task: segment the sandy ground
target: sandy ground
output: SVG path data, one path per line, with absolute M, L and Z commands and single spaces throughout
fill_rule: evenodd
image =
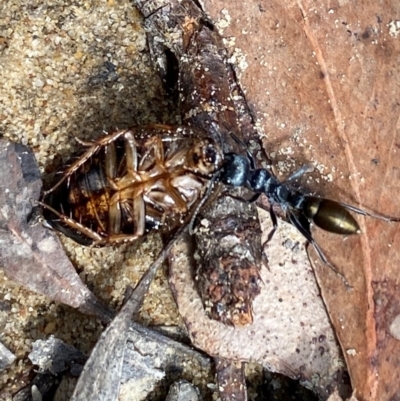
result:
M 9 0 L 0 4 L 0 135 L 33 148 L 45 181 L 60 167 L 77 147 L 75 137 L 88 139 L 98 137 L 104 130 L 154 122 L 172 122 L 167 113 L 158 77 L 152 69 L 147 51 L 145 34 L 141 26 L 140 16 L 128 1 L 95 1 L 89 2 L 59 1 L 37 2 Z M 7 280 L 0 270 L 0 339 L 17 357 L 17 361 L 0 377 L 0 397 L 21 386 L 30 367 L 27 358 L 33 341 L 53 335 L 87 352 L 92 348 L 103 328 L 100 322 L 23 288 Z M 97 297 L 113 307 L 121 305 L 124 290 L 128 284 L 134 285 L 162 246 L 159 237 L 148 237 L 140 244 L 129 247 L 91 249 L 78 246 L 68 239 L 62 238 L 68 254 L 83 280 Z M 151 325 L 181 325 L 165 276 L 162 271 L 153 284 L 138 320 Z M 73 386 L 71 382 L 71 389 L 65 389 L 65 400 Z

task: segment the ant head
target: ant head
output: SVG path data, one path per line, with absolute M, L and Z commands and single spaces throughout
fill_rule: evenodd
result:
M 237 187 L 245 185 L 250 167 L 250 163 L 249 159 L 245 156 L 233 153 L 229 153 L 225 155 L 225 162 L 222 170 L 221 177 L 221 181 L 225 184 Z

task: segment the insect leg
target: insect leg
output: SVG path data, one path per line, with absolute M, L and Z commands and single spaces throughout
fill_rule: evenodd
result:
M 77 137 L 75 137 L 76 142 L 78 142 L 81 146 L 88 147 L 92 147 L 97 143 L 94 141 L 86 141 L 81 139 Z
M 87 146 L 91 145 L 76 162 L 72 164 L 69 168 L 65 170 L 61 179 L 52 187 L 48 190 L 44 192 L 44 196 L 45 196 L 54 191 L 58 187 L 76 171 L 84 164 L 95 154 L 104 146 L 115 141 L 119 137 L 123 135 L 128 131 L 123 130 L 122 131 L 118 131 L 113 134 L 104 137 L 92 143 L 81 141 L 83 145 Z
M 264 243 L 263 246 L 271 240 L 276 231 L 278 226 L 278 222 L 277 217 L 273 208 L 271 204 L 270 207 L 269 211 L 271 219 L 273 226 L 272 230 L 269 233 L 267 239 Z
M 44 196 L 45 196 L 52 192 L 58 187 L 76 171 L 91 157 L 100 149 L 100 146 L 96 145 L 94 145 L 86 151 L 77 161 L 67 168 L 63 174 L 62 178 L 52 187 L 48 190 L 44 192 Z
M 231 198 L 242 202 L 248 204 L 255 203 L 253 202 L 257 201 L 261 194 L 262 193 L 256 193 L 247 199 L 245 197 L 237 196 L 230 194 L 228 194 L 229 198 L 230 196 Z M 256 205 L 259 207 L 265 210 L 269 211 L 262 206 L 260 205 Z
M 113 234 L 108 237 L 106 241 L 107 244 L 116 244 L 123 243 L 132 242 L 140 238 L 140 236 L 135 234 Z
M 108 180 L 110 184 L 113 184 L 113 180 L 115 179 L 117 171 L 117 159 L 115 143 L 113 142 L 105 146 L 105 173 Z
M 122 221 L 121 206 L 119 197 L 119 193 L 117 193 L 112 197 L 108 210 L 108 235 L 111 236 L 117 233 L 121 232 L 121 225 Z
M 127 131 L 124 136 L 125 142 L 125 147 L 126 163 L 127 169 L 129 172 L 134 171 L 132 172 L 137 172 L 138 166 L 138 159 L 136 142 L 133 134 L 131 131 Z
M 164 166 L 165 155 L 164 154 L 164 144 L 162 143 L 162 139 L 158 137 L 156 137 L 155 140 L 156 141 L 154 149 L 155 153 L 155 157 L 156 161 L 159 165 Z
M 89 181 L 89 174 L 84 174 L 84 179 L 86 192 L 89 194 L 87 201 L 91 206 L 90 207 L 93 212 L 93 213 L 98 225 L 103 232 L 106 232 L 106 228 L 102 220 L 99 215 L 97 210 L 97 206 L 95 200 L 93 196 L 91 196 L 92 192 L 91 191 L 91 185 Z M 62 207 L 62 203 L 60 206 Z
M 185 213 L 187 210 L 187 204 L 185 200 L 180 193 L 172 184 L 170 179 L 165 179 L 167 180 L 163 180 L 164 182 L 165 191 L 172 199 L 178 209 L 180 213 Z
M 144 235 L 145 231 L 146 216 L 145 203 L 143 197 L 144 196 L 137 196 L 133 201 L 133 211 L 135 228 L 134 231 L 134 235 L 136 235 L 139 237 Z
M 135 198 L 129 198 L 121 199 L 119 195 L 117 199 L 114 195 L 114 199 L 110 202 L 109 213 L 109 222 L 107 242 L 109 244 L 127 242 L 131 242 L 144 235 L 145 228 L 145 205 L 142 196 L 138 196 Z M 132 233 L 125 234 L 120 232 L 125 228 L 122 225 L 124 220 L 123 215 L 124 213 L 126 219 L 129 215 L 133 228 Z
M 116 141 L 119 137 L 124 136 L 130 135 L 134 138 L 134 134 L 132 129 L 128 130 L 121 130 L 105 136 L 94 141 L 94 144 L 101 147 L 109 144 Z
M 38 204 L 43 207 L 47 209 L 57 216 L 61 223 L 63 223 L 67 226 L 71 228 L 84 235 L 92 240 L 94 244 L 103 244 L 107 241 L 99 234 L 88 228 L 84 226 L 78 222 L 70 218 L 65 215 L 60 213 L 56 210 L 50 206 L 44 203 L 39 201 Z M 77 240 L 73 237 L 76 241 L 83 244 L 83 243 Z M 58 230 L 64 232 L 61 228 Z M 85 243 L 84 245 L 89 245 Z
M 106 153 L 106 174 L 111 188 L 116 191 L 121 191 L 130 187 L 131 185 L 142 181 L 139 173 L 138 172 L 138 155 L 137 146 L 134 135 L 131 131 L 126 131 L 124 134 L 125 145 L 124 150 L 126 173 L 117 180 L 115 179 L 118 173 L 117 169 L 118 165 L 114 142 L 106 145 L 106 152 L 110 151 L 110 159 Z
M 109 213 L 108 242 L 112 243 L 115 242 L 132 241 L 144 235 L 145 231 L 146 216 L 145 203 L 141 194 L 140 195 L 133 193 L 136 191 L 131 191 L 131 197 L 122 199 L 116 197 L 110 202 Z M 127 218 L 133 226 L 132 233 L 126 234 L 121 234 L 121 231 L 125 228 L 121 226 Z
M 312 236 L 310 229 L 310 224 L 305 218 L 301 220 L 291 212 L 288 212 L 288 216 L 291 224 L 305 237 L 310 244 L 312 244 L 320 259 L 324 263 L 334 271 L 342 280 L 347 288 L 348 289 L 352 288 L 343 274 L 339 272 L 335 266 L 331 263 L 329 261 L 321 249 Z

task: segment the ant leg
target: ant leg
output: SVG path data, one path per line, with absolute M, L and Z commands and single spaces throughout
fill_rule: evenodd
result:
M 227 195 L 233 199 L 238 200 L 244 203 L 250 204 L 256 202 L 259 197 L 262 194 L 260 193 L 256 193 L 248 199 L 241 197 L 229 194 Z
M 313 171 L 314 170 L 314 166 L 310 164 L 305 164 L 292 174 L 285 180 L 285 183 L 288 183 L 296 180 L 305 174 Z
M 273 226 L 272 230 L 268 233 L 268 237 L 267 238 L 262 244 L 263 254 L 262 258 L 263 260 L 265 265 L 268 269 L 269 271 L 268 259 L 265 252 L 265 247 L 268 242 L 272 239 L 276 231 L 278 226 L 278 222 L 277 217 L 274 211 L 272 206 L 271 205 L 269 211 Z M 265 210 L 267 209 L 261 208 Z
M 291 223 L 307 240 L 314 248 L 320 259 L 324 263 L 334 271 L 341 279 L 345 285 L 348 290 L 352 288 L 343 274 L 339 272 L 335 266 L 331 263 L 329 261 L 321 249 L 312 236 L 308 220 L 302 222 L 298 217 L 293 214 L 289 212 L 288 215 Z
M 263 250 L 262 255 L 262 260 L 267 268 L 269 270 L 270 270 L 268 260 L 268 258 L 265 251 L 265 248 L 268 242 L 270 242 L 277 229 L 278 225 L 278 222 L 277 217 L 273 209 L 272 205 L 270 205 L 269 211 L 273 226 L 272 230 L 268 233 L 267 239 L 261 245 Z M 266 207 L 261 207 L 262 209 L 267 211 Z
M 273 208 L 271 204 L 270 207 L 269 211 L 271 219 L 273 226 L 272 230 L 269 233 L 267 239 L 263 244 L 263 248 L 272 238 L 276 231 L 278 226 L 278 222 L 277 217 Z
M 273 237 L 277 229 L 278 225 L 278 220 L 275 212 L 271 203 L 269 209 L 267 209 L 267 207 L 261 204 L 258 204 L 257 207 L 258 207 L 268 212 L 269 212 L 273 226 L 272 230 L 269 233 L 267 239 L 263 244 L 264 247 Z M 260 195 L 262 194 L 257 194 L 257 198 Z

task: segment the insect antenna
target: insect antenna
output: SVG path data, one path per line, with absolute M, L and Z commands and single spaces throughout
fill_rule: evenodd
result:
M 372 213 L 365 210 L 352 205 L 340 202 L 337 202 L 339 205 L 348 210 L 360 215 L 370 217 L 388 222 L 400 222 L 400 217 L 386 216 L 382 214 L 376 213 Z
M 254 157 L 249 151 L 248 148 L 242 140 L 235 135 L 236 134 L 231 133 L 231 135 L 235 142 L 242 147 L 245 151 L 250 162 L 250 166 L 253 171 L 256 167 L 256 165 Z
M 200 210 L 208 199 L 212 193 L 212 189 L 213 189 L 215 183 L 219 177 L 220 175 L 220 171 L 215 174 L 212 177 L 209 181 L 207 186 L 207 190 L 203 197 L 200 201 L 193 213 L 188 226 L 189 234 L 193 236 L 194 230 L 193 228 L 195 220 Z

